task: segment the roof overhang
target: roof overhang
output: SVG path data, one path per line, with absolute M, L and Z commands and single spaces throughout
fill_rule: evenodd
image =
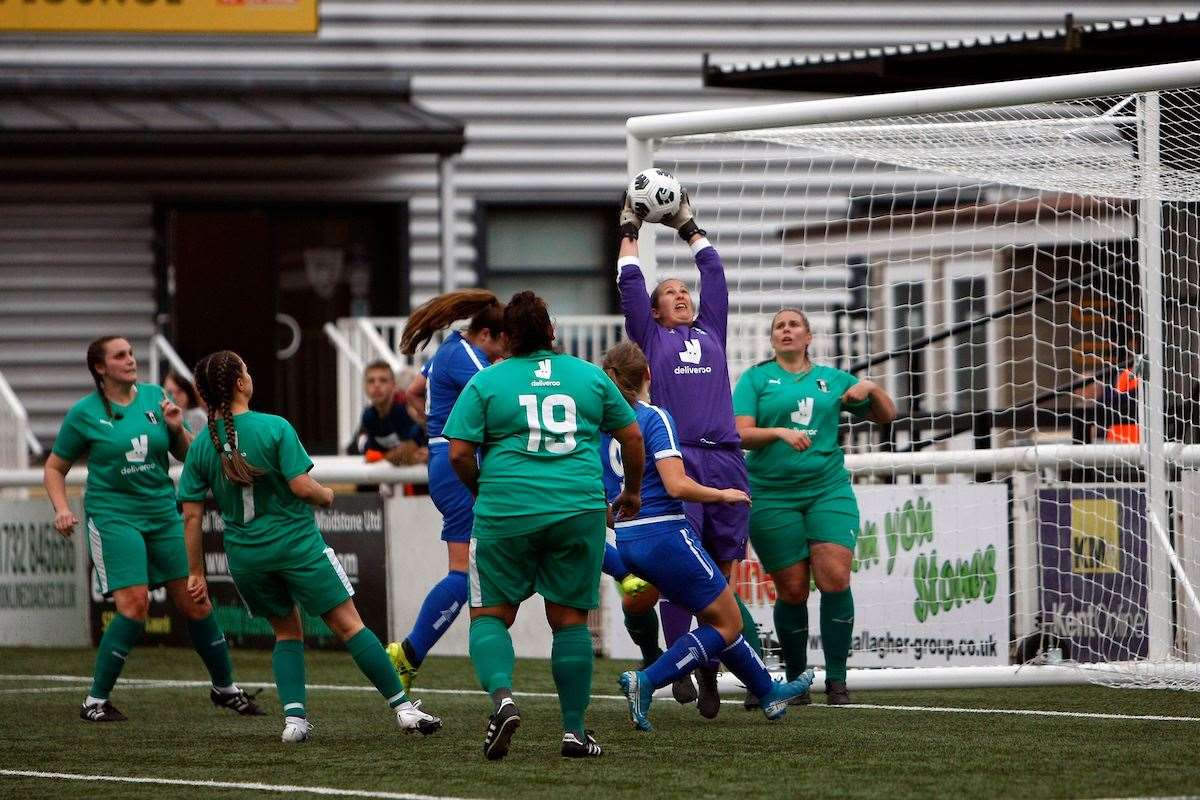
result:
M 1069 14 L 1062 27 L 998 36 L 847 51 L 763 62 L 719 65 L 704 61 L 704 84 L 710 87 L 847 94 L 871 94 L 1052 76 L 1193 60 L 1200 42 L 1200 14 L 1190 14 L 1077 25 Z
M 422 109 L 411 101 L 407 76 L 382 71 L 206 70 L 144 70 L 126 73 L 94 70 L 0 70 L 0 153 L 4 157 L 55 156 L 259 156 L 455 154 L 464 148 L 464 126 L 459 120 Z

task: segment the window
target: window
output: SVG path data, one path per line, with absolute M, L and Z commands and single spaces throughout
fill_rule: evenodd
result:
M 480 275 L 484 285 L 504 300 L 520 290 L 532 290 L 545 298 L 555 316 L 614 313 L 617 307 L 614 275 L 617 244 L 614 207 L 610 204 L 578 205 L 535 203 L 484 204 L 480 214 Z
M 912 350 L 910 355 L 906 348 L 927 336 L 926 300 L 928 295 L 925 277 L 927 270 L 922 268 L 911 273 L 907 270 L 889 269 L 889 277 L 894 277 L 898 281 L 887 288 L 891 321 L 891 350 L 898 355 L 891 360 L 892 393 L 899 408 L 910 414 L 920 409 L 925 388 L 924 374 L 925 364 L 925 353 L 921 350 Z
M 989 366 L 994 362 L 990 352 L 989 338 L 990 324 L 984 323 L 959 332 L 951 338 L 949 368 L 951 372 L 950 389 L 954 411 L 984 410 L 990 408 L 989 383 Z M 992 263 L 986 261 L 972 263 L 948 264 L 946 270 L 946 318 L 949 325 L 954 326 L 986 315 L 989 311 L 989 277 Z

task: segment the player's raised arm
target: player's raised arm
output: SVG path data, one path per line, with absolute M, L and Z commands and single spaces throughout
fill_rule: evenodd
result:
M 638 244 L 639 230 L 643 220 L 634 212 L 627 193 L 620 214 L 620 232 L 621 237 L 617 267 L 617 282 L 626 329 L 631 339 L 643 346 L 655 324 L 644 276 L 640 268 Z
M 726 340 L 729 300 L 728 287 L 723 264 L 716 250 L 708 240 L 706 231 L 700 228 L 695 218 L 695 211 L 685 190 L 681 190 L 681 201 L 677 212 L 663 220 L 663 224 L 676 229 L 679 237 L 691 247 L 700 275 L 701 302 L 697 312 L 697 322 L 705 329 L 718 336 L 724 346 Z

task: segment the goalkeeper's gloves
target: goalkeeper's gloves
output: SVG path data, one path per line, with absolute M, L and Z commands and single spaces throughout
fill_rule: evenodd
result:
M 689 242 L 692 237 L 698 234 L 702 236 L 706 236 L 706 231 L 700 228 L 694 219 L 695 215 L 687 192 L 683 189 L 678 211 L 672 216 L 662 220 L 662 224 L 676 229 L 681 239 L 685 242 Z
M 618 584 L 623 595 L 628 596 L 635 596 L 641 593 L 651 586 L 649 582 L 631 573 L 619 581 Z
M 621 238 L 628 238 L 636 241 L 639 237 L 639 231 L 643 221 L 636 213 L 633 208 L 627 192 L 623 196 L 623 205 L 620 212 L 619 221 L 620 234 Z

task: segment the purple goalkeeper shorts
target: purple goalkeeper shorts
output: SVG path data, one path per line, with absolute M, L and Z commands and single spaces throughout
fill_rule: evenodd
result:
M 750 506 L 719 503 L 685 503 L 685 513 L 694 530 L 698 533 L 705 551 L 717 562 L 741 560 L 745 557 L 749 530 Z M 743 453 L 740 448 L 707 448 L 683 445 L 682 450 L 685 469 L 689 477 L 704 485 L 718 489 L 735 488 L 749 492 L 748 475 Z

